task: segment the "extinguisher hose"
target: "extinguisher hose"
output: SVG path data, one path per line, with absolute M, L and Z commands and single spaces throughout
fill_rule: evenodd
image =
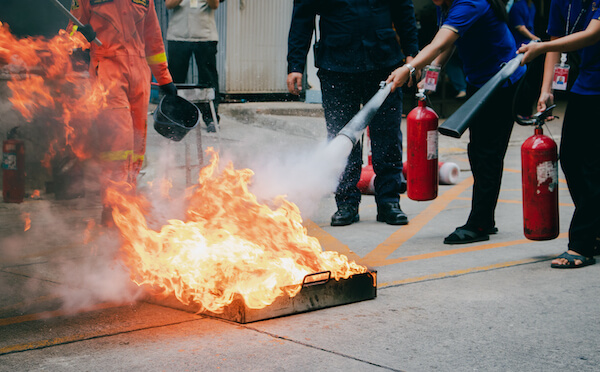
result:
M 524 126 L 533 125 L 533 123 L 528 120 L 526 120 L 531 118 L 531 112 L 529 112 L 530 115 L 526 115 L 529 117 L 524 117 L 517 112 L 517 108 L 522 101 L 521 99 L 521 94 L 526 85 L 527 80 L 530 75 L 531 68 L 527 68 L 525 73 L 523 77 L 519 80 L 513 99 L 511 107 L 511 111 L 514 122 L 515 120 L 519 124 Z

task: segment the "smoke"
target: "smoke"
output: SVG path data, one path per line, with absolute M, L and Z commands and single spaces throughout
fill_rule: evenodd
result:
M 255 173 L 255 177 L 250 189 L 259 199 L 270 200 L 279 195 L 285 195 L 287 199 L 298 206 L 304 218 L 309 218 L 318 210 L 321 200 L 336 190 L 341 175 L 346 165 L 348 156 L 352 148 L 352 144 L 346 137 L 340 136 L 330 142 L 318 144 L 316 148 L 304 150 L 300 152 L 279 152 L 276 157 L 271 156 L 262 158 L 252 169 Z
M 121 261 L 117 259 L 119 238 L 115 230 L 98 238 L 90 246 L 92 255 L 60 263 L 58 269 L 61 284 L 52 292 L 62 300 L 62 310 L 68 312 L 74 312 L 91 307 L 99 303 L 109 302 L 118 304 L 127 303 L 132 303 L 143 295 L 142 290 L 131 281 L 129 271 Z
M 40 311 L 39 307 L 46 304 L 44 311 L 59 305 L 61 310 L 67 313 L 73 313 L 104 302 L 121 303 L 130 303 L 140 297 L 141 293 L 138 287 L 130 279 L 128 269 L 121 264 L 117 257 L 120 242 L 116 232 L 111 233 L 94 225 L 92 213 L 99 213 L 99 209 L 90 207 L 88 200 L 79 199 L 59 203 L 43 200 L 7 205 L 11 215 L 27 215 L 30 220 L 30 229 L 23 232 L 25 223 L 21 218 L 3 219 L 3 236 L 0 240 L 0 255 L 2 262 L 0 269 L 0 299 L 6 304 L 19 304 L 19 311 Z

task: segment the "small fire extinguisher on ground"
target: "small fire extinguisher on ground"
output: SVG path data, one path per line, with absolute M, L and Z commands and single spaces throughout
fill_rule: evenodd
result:
M 517 118 L 517 122 L 522 125 L 535 125 L 534 135 L 525 140 L 521 148 L 522 172 L 523 219 L 525 238 L 532 240 L 548 240 L 556 238 L 559 234 L 558 187 L 558 156 L 557 145 L 553 139 L 543 134 L 542 127 L 555 104 L 543 112 L 537 113 L 529 119 L 525 120 Z
M 9 131 L 7 138 L 3 143 L 2 149 L 3 199 L 5 203 L 20 203 L 23 201 L 25 192 L 25 149 L 23 141 L 15 138 L 17 126 Z
M 418 105 L 407 115 L 407 168 L 406 173 L 407 177 L 407 196 L 412 200 L 419 201 L 423 201 L 435 199 L 438 193 L 438 179 L 439 175 L 438 154 L 438 116 L 432 108 L 426 106 L 426 97 L 422 88 L 417 95 Z

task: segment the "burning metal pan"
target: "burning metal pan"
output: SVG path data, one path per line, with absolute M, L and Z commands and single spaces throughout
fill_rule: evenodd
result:
M 376 271 L 369 271 L 365 273 L 352 275 L 351 277 L 337 281 L 330 278 L 330 272 L 321 272 L 308 275 L 304 278 L 300 292 L 294 298 L 286 295 L 279 296 L 273 303 L 261 309 L 252 309 L 247 307 L 241 296 L 236 295 L 232 303 L 226 307 L 222 313 L 215 313 L 207 311 L 201 311 L 198 304 L 184 305 L 172 295 L 164 299 L 151 299 L 150 302 L 164 306 L 243 324 L 263 320 L 295 314 L 372 299 L 376 297 L 377 282 Z

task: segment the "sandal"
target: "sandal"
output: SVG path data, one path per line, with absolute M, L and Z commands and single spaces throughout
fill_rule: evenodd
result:
M 476 242 L 489 240 L 489 232 L 485 231 L 475 231 L 468 229 L 464 227 L 459 227 L 455 229 L 456 230 L 444 239 L 444 244 L 464 244 Z
M 564 253 L 560 255 L 555 258 L 563 258 L 569 261 L 565 264 L 556 264 L 552 263 L 551 268 L 565 269 L 566 268 L 579 268 L 595 264 L 596 262 L 595 257 L 585 257 L 585 256 L 569 254 L 568 252 L 564 252 Z M 579 260 L 582 262 L 579 264 L 575 264 L 575 260 Z

